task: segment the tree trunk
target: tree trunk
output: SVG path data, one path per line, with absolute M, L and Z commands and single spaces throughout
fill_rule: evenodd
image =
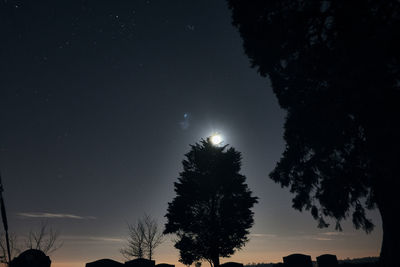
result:
M 151 260 L 152 260 L 153 254 L 153 250 L 151 246 L 151 244 L 148 249 L 148 259 Z
M 378 206 L 381 216 L 382 220 L 383 236 L 382 244 L 380 256 L 380 267 L 396 267 L 400 266 L 400 261 L 398 256 L 400 252 L 400 227 L 396 223 L 400 214 L 397 204 L 398 199 L 395 193 L 390 190 L 382 197 L 381 201 L 378 201 Z
M 213 264 L 213 267 L 219 267 L 220 265 L 219 256 L 215 256 L 215 258 L 214 256 L 212 260 Z

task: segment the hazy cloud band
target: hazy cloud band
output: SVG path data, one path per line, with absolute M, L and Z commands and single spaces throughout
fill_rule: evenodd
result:
M 62 236 L 63 240 L 67 241 L 78 242 L 99 242 L 97 241 L 106 242 L 115 242 L 119 243 L 124 242 L 127 240 L 119 237 L 111 237 L 93 236 L 70 236 L 66 235 L 68 236 Z
M 33 212 L 26 212 L 22 213 L 17 213 L 18 216 L 29 218 L 48 218 L 52 219 L 53 218 L 57 219 L 61 218 L 72 219 L 96 219 L 95 217 L 91 216 L 80 216 L 72 214 L 56 213 L 51 213 Z

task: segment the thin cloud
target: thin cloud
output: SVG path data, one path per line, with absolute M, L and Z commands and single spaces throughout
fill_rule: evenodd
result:
M 76 242 L 115 242 L 119 243 L 124 242 L 127 240 L 117 237 L 111 237 L 93 236 L 62 236 L 63 240 L 71 241 Z
M 304 235 L 300 236 L 294 237 L 288 239 L 295 240 L 308 240 L 325 241 L 330 241 L 334 240 L 333 238 L 321 236 L 319 235 Z
M 308 235 L 302 236 L 306 239 L 309 239 L 321 241 L 330 241 L 342 239 L 343 238 L 341 237 L 353 235 L 351 233 L 335 232 L 326 232 L 322 233 L 319 233 L 315 235 Z
M 342 232 L 324 232 L 326 233 L 321 233 L 321 235 L 333 236 L 346 235 Z
M 344 232 L 327 232 L 323 233 L 320 233 L 320 235 L 329 236 L 329 237 L 338 236 L 352 236 L 356 235 L 354 233 Z
M 309 240 L 326 241 L 332 241 L 338 238 L 337 237 L 336 235 L 326 235 L 323 233 L 311 234 L 307 234 L 301 233 L 300 235 L 296 236 L 289 237 L 289 239 L 296 240 Z
M 334 239 L 329 238 L 317 237 L 313 237 L 310 239 L 321 241 L 330 241 Z
M 18 216 L 26 218 L 39 218 L 58 219 L 77 219 L 81 220 L 88 219 L 96 219 L 96 217 L 90 216 L 80 216 L 72 214 L 58 213 L 52 213 L 32 212 L 25 212 L 23 213 L 17 213 Z
M 278 236 L 274 234 L 260 234 L 254 233 L 256 234 L 250 234 L 251 237 L 261 237 L 274 238 Z

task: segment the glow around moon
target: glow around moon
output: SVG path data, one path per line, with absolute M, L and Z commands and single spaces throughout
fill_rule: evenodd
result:
M 218 145 L 222 143 L 223 141 L 223 139 L 221 135 L 219 134 L 213 134 L 210 138 L 211 142 L 215 145 Z

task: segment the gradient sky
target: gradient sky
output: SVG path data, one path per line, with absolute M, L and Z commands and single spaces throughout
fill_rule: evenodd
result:
M 3 179 L 10 231 L 22 236 L 45 220 L 60 231 L 64 246 L 50 256 L 54 267 L 73 267 L 102 258 L 123 259 L 119 252 L 127 235 L 126 222 L 134 222 L 146 212 L 164 225 L 167 203 L 174 198 L 173 183 L 177 179 L 184 153 L 190 149 L 189 145 L 218 131 L 224 135 L 225 142 L 243 153 L 243 172 L 251 189 L 260 199 L 255 208 L 255 222 L 248 245 L 231 258 L 221 261 L 258 262 L 278 262 L 286 255 L 297 252 L 317 256 L 324 253 L 337 254 L 339 259 L 379 255 L 382 231 L 378 212 L 371 212 L 377 229 L 369 235 L 353 229 L 351 223 L 344 223 L 344 232 L 335 232 L 333 228 L 319 229 L 309 213 L 301 213 L 291 208 L 291 194 L 267 177 L 284 149 L 283 134 L 284 111 L 280 109 L 267 79 L 259 77 L 242 50 L 242 42 L 237 31 L 231 24 L 231 16 L 225 1 L 143 1 L 63 0 L 31 1 L 1 0 L 0 5 L 0 167 Z M 173 248 L 171 235 L 156 252 L 156 261 L 177 264 L 178 251 Z

